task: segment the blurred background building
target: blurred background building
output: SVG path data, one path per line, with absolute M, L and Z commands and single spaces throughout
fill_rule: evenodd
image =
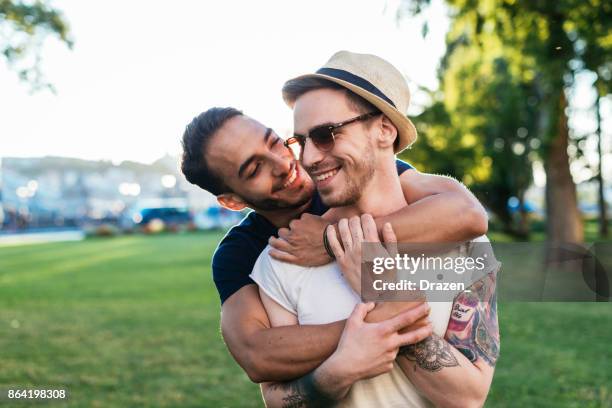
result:
M 232 216 L 219 208 L 214 197 L 201 189 L 188 183 L 178 169 L 178 158 L 167 155 L 150 164 L 127 161 L 117 164 L 107 161 L 92 161 L 61 157 L 23 158 L 2 158 L 0 168 L 0 221 L 4 232 L 65 228 L 82 228 L 89 225 L 110 224 L 125 228 L 138 224 L 150 222 L 152 218 L 165 219 L 182 224 L 198 220 L 198 225 L 207 228 L 214 228 L 228 222 L 222 218 L 235 219 L 241 215 Z

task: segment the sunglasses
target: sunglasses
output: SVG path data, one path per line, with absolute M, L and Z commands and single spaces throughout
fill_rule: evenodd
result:
M 309 131 L 307 135 L 295 134 L 284 142 L 285 146 L 289 148 L 290 145 L 297 142 L 303 150 L 307 139 L 309 137 L 316 148 L 325 152 L 329 151 L 333 148 L 335 140 L 335 132 L 339 129 L 352 123 L 364 121 L 368 119 L 381 114 L 381 112 L 370 112 L 339 123 L 318 126 Z

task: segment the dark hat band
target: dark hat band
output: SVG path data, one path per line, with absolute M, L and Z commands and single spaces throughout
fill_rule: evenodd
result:
M 397 108 L 391 99 L 389 98 L 370 82 L 362 78 L 347 71 L 339 69 L 331 68 L 321 68 L 315 73 L 329 76 L 348 82 L 365 90 L 375 95 L 384 100 L 395 108 Z

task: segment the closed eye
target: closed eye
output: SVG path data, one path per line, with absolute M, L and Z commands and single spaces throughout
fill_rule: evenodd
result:
M 260 167 L 261 167 L 261 163 L 259 162 L 258 161 L 254 169 L 247 177 L 247 179 L 251 179 L 256 176 L 258 172 Z

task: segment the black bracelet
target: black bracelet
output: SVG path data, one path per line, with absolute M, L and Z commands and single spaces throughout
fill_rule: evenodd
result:
M 332 224 L 328 224 L 324 229 L 323 236 L 323 243 L 325 250 L 330 257 L 331 259 L 335 259 L 335 256 L 329 245 L 328 239 L 327 236 L 327 232 L 326 234 L 328 227 Z

